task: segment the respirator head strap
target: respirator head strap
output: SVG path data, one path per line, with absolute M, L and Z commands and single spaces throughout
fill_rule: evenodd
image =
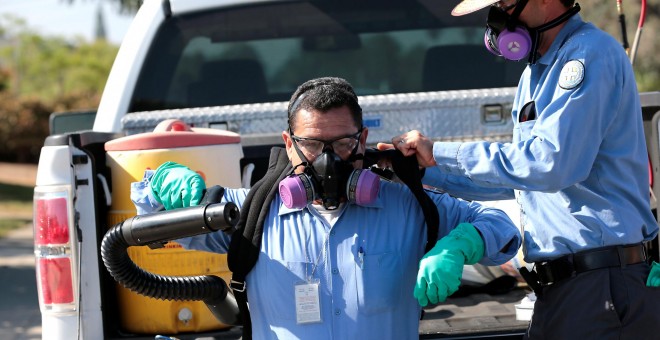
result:
M 576 4 L 570 8 L 556 18 L 544 24 L 534 28 L 533 29 L 539 32 L 543 32 L 555 27 L 571 18 L 574 15 L 578 13 L 581 9 L 578 3 L 574 3 Z
M 578 3 L 575 3 L 572 7 L 556 18 L 544 24 L 534 28 L 529 29 L 530 33 L 534 35 L 532 47 L 532 51 L 530 53 L 528 61 L 529 64 L 535 64 L 539 56 L 537 51 L 541 33 L 548 30 L 553 28 L 563 23 L 579 12 L 581 9 Z
M 506 23 L 506 28 L 510 31 L 514 31 L 515 29 L 520 23 L 518 19 L 521 13 L 524 9 L 525 8 L 527 3 L 528 3 L 528 0 L 521 0 L 516 3 L 516 4 L 512 13 L 509 17 Z
M 299 148 L 297 144 L 296 140 L 293 139 L 294 134 L 290 126 L 289 125 L 288 132 L 289 130 L 289 135 L 291 139 L 294 149 L 302 162 L 301 165 L 303 165 L 306 167 L 311 164 L 311 163 L 304 154 Z

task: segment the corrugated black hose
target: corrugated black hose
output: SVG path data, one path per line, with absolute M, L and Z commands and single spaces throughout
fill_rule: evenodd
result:
M 145 296 L 165 300 L 189 300 L 204 301 L 216 318 L 221 322 L 228 325 L 240 325 L 242 320 L 235 300 L 223 279 L 212 275 L 190 276 L 163 276 L 143 270 L 132 261 L 127 252 L 127 247 L 160 244 L 166 241 L 222 230 L 227 232 L 235 227 L 238 222 L 240 214 L 236 204 L 226 202 L 160 212 L 133 217 L 115 225 L 107 232 L 102 241 L 101 250 L 102 259 L 108 271 L 114 279 L 128 289 Z

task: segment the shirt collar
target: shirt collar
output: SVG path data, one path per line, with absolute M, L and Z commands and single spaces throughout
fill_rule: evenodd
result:
M 575 14 L 567 20 L 565 25 L 562 28 L 554 40 L 547 52 L 540 58 L 539 57 L 538 63 L 548 65 L 555 59 L 558 52 L 561 47 L 564 43 L 568 36 L 574 31 L 583 23 L 582 19 L 579 14 Z

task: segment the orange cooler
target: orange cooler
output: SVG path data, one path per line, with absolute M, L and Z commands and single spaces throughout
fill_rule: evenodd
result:
M 243 157 L 239 134 L 231 132 L 212 129 L 192 128 L 178 120 L 167 120 L 160 123 L 153 132 L 127 136 L 106 143 L 107 159 L 106 164 L 111 169 L 112 179 L 112 202 L 109 215 L 109 225 L 112 226 L 136 215 L 136 210 L 130 198 L 130 183 L 142 180 L 145 169 L 155 169 L 161 164 L 167 161 L 173 161 L 187 166 L 202 175 L 208 187 L 215 185 L 233 188 L 241 187 L 239 160 Z M 123 287 L 118 284 L 118 301 L 122 329 L 127 332 L 149 334 L 172 334 L 209 331 L 229 327 L 216 320 L 202 301 L 181 301 L 159 300 L 139 295 Z M 175 276 L 206 275 L 211 274 L 219 276 L 229 282 L 231 275 L 226 264 L 226 255 L 187 250 L 174 242 L 168 242 L 163 249 L 151 249 L 146 246 L 128 248 L 129 257 L 140 267 L 155 274 Z

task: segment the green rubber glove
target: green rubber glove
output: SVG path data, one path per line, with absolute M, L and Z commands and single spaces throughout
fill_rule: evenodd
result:
M 650 287 L 660 287 L 660 263 L 653 261 L 649 275 L 647 279 L 646 285 Z
M 426 306 L 429 302 L 433 304 L 444 301 L 447 297 L 455 292 L 459 287 L 464 265 L 477 263 L 484 255 L 484 242 L 475 227 L 468 223 L 461 223 L 447 235 L 439 240 L 433 248 L 421 259 L 417 277 L 417 282 L 413 293 L 421 306 Z
M 149 185 L 152 191 L 154 197 L 159 202 L 168 210 L 185 207 L 195 206 L 199 204 L 202 198 L 206 186 L 204 180 L 199 174 L 184 166 L 177 163 L 168 161 L 159 166 L 152 177 Z

